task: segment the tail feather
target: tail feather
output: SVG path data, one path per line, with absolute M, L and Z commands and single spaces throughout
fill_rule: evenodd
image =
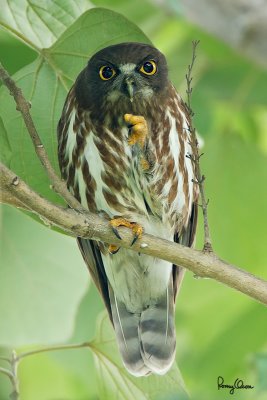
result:
M 132 313 L 128 312 L 124 303 L 118 300 L 109 284 L 109 293 L 111 305 L 113 321 L 118 344 L 123 361 L 126 368 L 132 375 L 139 376 L 147 375 L 151 373 L 162 374 L 166 373 L 172 365 L 175 355 L 176 340 L 174 318 L 174 305 L 173 282 L 170 278 L 170 282 L 166 291 L 161 298 L 158 299 L 156 303 L 150 306 L 140 313 Z
M 138 328 L 140 320 L 140 313 L 132 313 L 128 312 L 123 302 L 118 301 L 110 285 L 109 286 L 109 292 L 112 314 L 114 327 L 120 352 L 126 369 L 134 376 L 143 376 L 150 373 L 150 369 L 145 364 L 141 353 L 139 336 L 138 333 Z
M 165 374 L 171 366 L 175 357 L 176 339 L 174 316 L 174 300 L 172 279 L 170 279 L 169 285 L 163 296 L 159 299 L 155 305 L 151 306 L 142 312 L 139 327 L 139 335 L 140 339 L 142 356 L 146 365 L 153 373 L 160 374 Z

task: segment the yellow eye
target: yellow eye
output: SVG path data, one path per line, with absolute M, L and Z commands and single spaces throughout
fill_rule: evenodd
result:
M 141 72 L 146 75 L 154 75 L 156 73 L 157 69 L 156 63 L 152 60 L 145 62 L 140 69 L 140 73 Z
M 112 66 L 104 65 L 106 66 L 102 66 L 99 71 L 100 78 L 105 81 L 110 79 L 113 78 L 116 73 L 114 69 L 114 68 L 110 67 Z

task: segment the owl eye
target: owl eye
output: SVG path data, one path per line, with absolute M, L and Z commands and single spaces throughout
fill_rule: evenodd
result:
M 116 73 L 114 69 L 110 66 L 104 65 L 106 66 L 102 66 L 99 71 L 100 78 L 105 81 L 108 80 L 110 80 Z
M 156 73 L 157 69 L 156 63 L 152 60 L 145 62 L 140 69 L 140 72 L 147 75 L 154 75 Z

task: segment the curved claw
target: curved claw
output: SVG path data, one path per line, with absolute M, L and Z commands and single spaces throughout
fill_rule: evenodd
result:
M 143 230 L 142 226 L 136 223 L 132 223 L 133 227 L 132 225 L 132 230 L 134 234 L 134 236 L 133 240 L 131 244 L 132 247 L 136 241 L 137 241 L 139 237 L 140 238 L 143 232 Z
M 112 230 L 117 238 L 121 240 L 122 240 L 122 239 L 117 229 L 113 226 L 112 225 Z
M 138 239 L 140 237 L 136 234 L 135 234 L 131 244 L 132 247 Z
M 110 221 L 111 226 L 112 230 L 118 239 L 122 239 L 119 233 L 117 228 L 121 226 L 123 226 L 131 229 L 134 235 L 133 239 L 131 243 L 131 245 L 132 247 L 141 236 L 143 231 L 143 230 L 142 226 L 134 222 L 127 221 L 126 219 L 119 217 L 120 218 L 115 218 L 111 220 Z M 111 245 L 109 245 L 115 247 L 117 246 Z M 116 254 L 114 253 L 112 252 L 112 254 Z
M 109 253 L 112 255 L 117 254 L 120 249 L 120 247 L 118 247 L 115 245 L 109 245 L 108 248 Z

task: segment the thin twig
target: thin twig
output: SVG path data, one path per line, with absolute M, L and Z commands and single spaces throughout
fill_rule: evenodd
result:
M 10 399 L 11 400 L 19 400 L 18 382 L 17 377 L 17 376 L 13 374 L 13 370 L 11 371 L 5 368 L 0 367 L 0 373 L 6 375 L 9 379 L 11 383 L 12 387 L 12 392 L 9 397 Z M 10 362 L 12 361 L 10 360 L 9 360 Z
M 144 233 L 141 240 L 139 240 L 131 247 L 132 235 L 131 231 L 126 228 L 119 228 L 120 235 L 124 240 L 119 240 L 113 233 L 110 225 L 108 221 L 95 214 L 89 213 L 84 215 L 70 209 L 65 209 L 54 204 L 43 198 L 31 189 L 9 169 L 0 163 L 0 187 L 10 191 L 11 195 L 16 198 L 24 204 L 27 204 L 32 211 L 48 220 L 53 225 L 55 225 L 72 235 L 91 239 L 113 244 L 168 261 L 176 265 L 180 265 L 188 269 L 200 277 L 212 278 L 245 294 L 267 305 L 267 282 L 249 273 L 219 259 L 215 254 L 196 250 L 150 235 Z M 17 177 L 16 185 L 12 184 Z
M 35 126 L 30 113 L 30 104 L 26 100 L 22 93 L 21 89 L 17 86 L 15 82 L 4 68 L 0 62 L 0 78 L 5 86 L 9 89 L 11 95 L 13 96 L 17 106 L 17 110 L 21 112 L 24 121 L 29 134 L 32 140 L 34 147 L 35 151 L 45 170 L 52 184 L 52 188 L 64 199 L 71 208 L 78 210 L 81 212 L 85 211 L 81 205 L 68 190 L 65 182 L 59 178 L 52 166 L 49 160 L 47 153 L 45 149 L 38 133 Z
M 0 367 L 0 373 L 4 374 L 10 379 L 12 386 L 12 392 L 10 395 L 10 400 L 19 400 L 19 389 L 18 368 L 19 364 L 24 358 L 42 353 L 54 351 L 69 350 L 73 349 L 88 348 L 92 347 L 90 342 L 82 342 L 84 343 L 74 344 L 60 345 L 45 347 L 34 350 L 28 352 L 20 353 L 18 356 L 15 350 L 12 351 L 11 359 L 4 357 L 0 357 L 1 360 L 8 361 L 11 366 L 11 370 Z
M 192 73 L 196 57 L 196 51 L 199 41 L 192 41 L 192 58 L 191 62 L 188 66 L 188 71 L 186 75 L 187 89 L 186 91 L 187 95 L 187 100 L 186 107 L 191 119 L 190 134 L 191 138 L 190 142 L 192 150 L 193 155 L 189 156 L 194 164 L 195 170 L 196 179 L 195 183 L 198 183 L 201 199 L 201 206 L 203 214 L 204 226 L 204 243 L 203 252 L 213 252 L 210 231 L 208 220 L 208 202 L 206 198 L 204 186 L 205 176 L 201 174 L 200 164 L 199 160 L 203 154 L 199 154 L 199 149 L 197 137 L 195 128 L 192 121 L 193 119 L 194 113 L 192 109 L 191 101 L 193 88 L 192 85 L 192 79 L 193 81 Z
M 19 388 L 18 369 L 18 360 L 17 355 L 15 350 L 12 351 L 11 362 L 11 369 L 13 377 L 13 391 L 10 396 L 10 399 L 13 400 L 19 400 Z
M 41 348 L 27 352 L 22 353 L 17 356 L 17 360 L 20 361 L 25 358 L 33 355 L 37 355 L 41 353 L 56 351 L 67 350 L 77 349 L 84 348 L 90 348 L 91 346 L 90 342 L 86 342 L 82 343 L 76 344 L 58 345 L 46 347 Z
M 1 367 L 0 368 L 0 373 L 4 374 L 4 375 L 8 376 L 8 377 L 11 381 L 13 380 L 13 376 L 12 372 L 5 368 Z

